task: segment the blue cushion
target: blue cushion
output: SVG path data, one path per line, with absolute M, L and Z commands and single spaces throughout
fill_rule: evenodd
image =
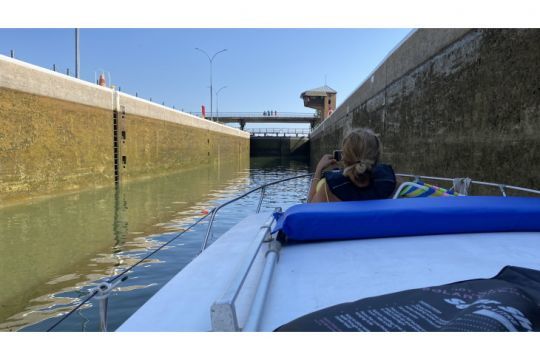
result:
M 273 232 L 280 231 L 288 241 L 297 242 L 327 240 L 337 240 L 424 235 L 488 232 L 540 231 L 540 198 L 513 197 L 470 196 L 468 197 L 446 197 L 380 200 L 344 202 L 301 204 L 293 206 L 284 213 L 280 214 Z

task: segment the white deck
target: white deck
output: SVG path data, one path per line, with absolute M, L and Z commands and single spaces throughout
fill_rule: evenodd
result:
M 467 279 L 493 277 L 506 265 L 510 265 L 540 269 L 540 233 L 485 233 L 393 238 L 351 241 L 327 242 L 283 247 L 275 270 L 260 327 L 261 331 L 270 331 L 300 316 L 335 304 L 407 289 L 438 285 Z M 211 331 L 210 307 L 225 291 L 235 272 L 243 253 L 269 214 L 259 214 L 245 219 L 220 238 L 166 285 L 117 330 L 120 331 Z M 248 306 L 260 270 L 258 266 L 248 278 L 246 288 L 237 303 L 240 325 L 245 318 Z

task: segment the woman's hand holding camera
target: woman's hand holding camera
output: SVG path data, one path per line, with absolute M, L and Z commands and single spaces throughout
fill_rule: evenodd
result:
M 319 178 L 320 178 L 321 175 L 323 170 L 329 166 L 337 164 L 337 162 L 333 157 L 333 156 L 329 154 L 324 154 L 326 155 L 323 155 L 318 164 L 316 168 L 315 176 Z

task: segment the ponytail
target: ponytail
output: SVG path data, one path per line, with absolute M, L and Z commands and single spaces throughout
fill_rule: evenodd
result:
M 343 171 L 343 175 L 348 177 L 353 183 L 362 183 L 368 178 L 374 164 L 374 161 L 370 160 L 361 160 L 347 167 Z
M 342 174 L 347 177 L 354 183 L 358 185 L 365 183 L 369 178 L 372 168 L 378 163 L 381 152 L 381 144 L 377 134 L 370 129 L 362 128 L 351 132 L 346 136 L 343 142 L 343 162 L 345 166 Z

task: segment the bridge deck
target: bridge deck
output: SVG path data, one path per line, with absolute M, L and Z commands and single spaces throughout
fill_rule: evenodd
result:
M 235 122 L 254 123 L 310 123 L 318 119 L 314 113 L 290 113 L 292 112 L 277 113 L 274 115 L 266 115 L 262 112 L 247 112 L 243 113 L 217 113 L 213 115 L 214 120 L 223 123 Z M 193 115 L 202 116 L 200 112 Z M 210 118 L 210 114 L 206 114 L 206 118 Z
M 214 117 L 214 121 L 215 120 L 222 123 L 237 122 L 243 121 L 246 123 L 310 123 L 317 119 L 313 117 L 308 118 L 304 117 L 277 117 L 279 116 L 273 117 L 219 117 Z
M 259 128 L 257 129 L 248 129 L 249 132 L 252 138 L 277 137 L 309 137 L 310 131 L 309 129 L 284 128 Z

